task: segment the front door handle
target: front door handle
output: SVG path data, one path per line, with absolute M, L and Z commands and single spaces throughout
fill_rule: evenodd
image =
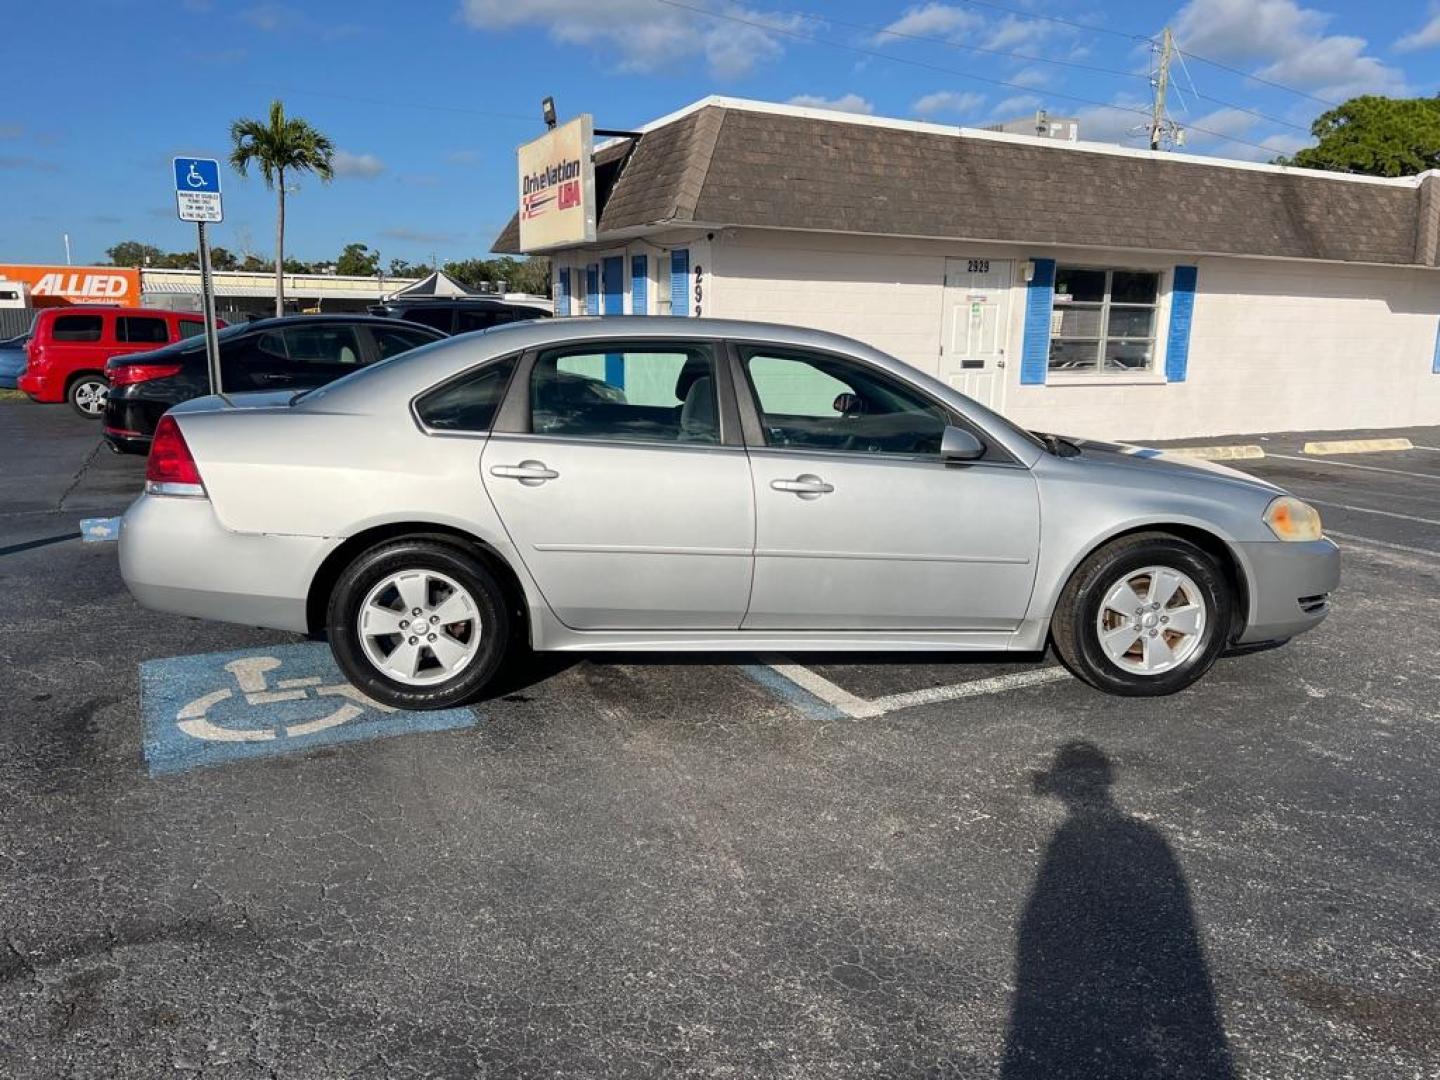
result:
M 516 479 L 525 486 L 538 486 L 559 476 L 558 472 L 549 468 L 542 462 L 534 460 L 526 460 L 517 465 L 498 465 L 491 467 L 490 474 L 495 477 Z
M 812 500 L 834 491 L 834 487 L 813 474 L 802 474 L 793 480 L 779 479 L 771 481 L 772 489 L 779 491 L 792 493 L 803 499 Z

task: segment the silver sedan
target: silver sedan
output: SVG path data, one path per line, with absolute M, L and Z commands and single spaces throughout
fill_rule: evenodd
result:
M 1158 695 L 1188 687 L 1231 645 L 1283 641 L 1320 623 L 1339 577 L 1339 556 L 1310 505 L 1241 473 L 1132 447 L 1031 434 L 906 364 L 843 336 L 732 320 L 644 318 L 564 319 L 510 326 L 425 346 L 311 392 L 200 398 L 172 410 L 156 432 L 144 494 L 125 514 L 119 552 L 124 579 L 142 605 L 172 613 L 326 635 L 341 669 L 368 696 L 392 706 L 441 709 L 482 695 L 517 641 L 543 651 L 1044 650 L 1049 644 L 1077 677 L 1112 694 Z

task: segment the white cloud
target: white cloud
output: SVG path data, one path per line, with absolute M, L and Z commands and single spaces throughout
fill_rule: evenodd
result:
M 1072 29 L 1064 24 L 1039 20 L 1018 18 L 1012 15 L 1006 15 L 986 35 L 984 44 L 987 48 L 1007 50 L 1023 47 L 1033 48 L 1058 35 L 1073 33 Z
M 335 176 L 365 179 L 373 179 L 385 171 L 385 165 L 378 157 L 369 153 L 358 154 L 343 150 L 336 150 L 332 159 L 332 166 Z
M 1404 35 L 1394 43 L 1393 47 L 1396 52 L 1407 52 L 1440 46 L 1440 7 L 1432 3 L 1432 11 L 1435 12 L 1427 23 L 1419 29 Z
M 872 102 L 854 93 L 847 93 L 841 96 L 831 99 L 815 95 L 798 95 L 789 99 L 789 104 L 807 107 L 867 115 L 873 114 L 875 110 Z
M 1041 99 L 1034 95 L 1025 94 L 1009 97 L 998 102 L 992 111 L 992 118 L 997 122 L 1006 122 L 1012 120 L 1021 119 L 1034 112 L 1042 103 Z
M 983 103 L 986 98 L 982 94 L 971 92 L 939 91 L 921 97 L 913 103 L 912 108 L 918 115 L 929 117 L 940 115 L 961 115 L 974 113 Z
M 1222 108 L 1189 121 L 1181 121 L 1179 125 L 1187 130 L 1186 143 L 1193 148 L 1206 147 L 1238 137 L 1247 135 L 1255 127 L 1258 117 L 1237 108 Z
M 1036 88 L 1046 85 L 1050 78 L 1049 73 L 1036 67 L 1026 67 L 1008 76 L 1007 81 L 1015 85 L 1030 88 Z
M 481 154 L 478 150 L 470 149 L 461 149 L 453 151 L 446 155 L 446 160 L 453 164 L 472 164 L 481 160 Z
M 486 32 L 533 25 L 545 29 L 553 40 L 564 44 L 602 46 L 617 53 L 622 71 L 647 72 L 677 66 L 690 56 L 704 56 L 712 75 L 722 78 L 739 77 L 783 54 L 784 31 L 796 31 L 808 22 L 800 15 L 766 13 L 734 3 L 722 4 L 713 10 L 731 19 L 708 18 L 700 12 L 660 5 L 651 0 L 462 0 L 460 17 L 474 29 Z
M 984 24 L 983 17 L 968 9 L 936 2 L 909 8 L 896 20 L 877 33 L 873 39 L 876 44 L 893 43 L 902 40 L 904 35 L 958 39 Z
M 1112 142 L 1133 145 L 1148 138 L 1148 132 L 1135 131 L 1136 127 L 1146 125 L 1149 105 L 1138 98 L 1118 97 L 1110 105 L 1084 108 L 1075 113 L 1079 123 L 1079 139 L 1087 141 Z
M 1255 75 L 1337 99 L 1364 93 L 1399 94 L 1406 92 L 1403 73 L 1364 53 L 1368 44 L 1364 38 L 1324 33 L 1332 16 L 1300 5 L 1296 0 L 1189 0 L 1174 21 L 1181 49 L 1231 63 L 1258 65 Z

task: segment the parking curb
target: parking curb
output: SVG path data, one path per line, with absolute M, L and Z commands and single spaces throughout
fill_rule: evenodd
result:
M 1406 451 L 1415 448 L 1409 438 L 1376 438 L 1368 439 L 1306 442 L 1302 449 L 1303 453 L 1311 455 L 1341 454 L 1394 451 Z
M 1261 446 L 1253 444 L 1244 444 L 1240 445 L 1217 445 L 1165 448 L 1164 453 L 1204 460 L 1247 460 L 1264 458 L 1266 454 Z

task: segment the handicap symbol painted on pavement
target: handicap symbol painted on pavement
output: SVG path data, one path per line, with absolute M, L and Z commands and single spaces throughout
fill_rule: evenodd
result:
M 323 644 L 308 643 L 147 661 L 140 665 L 140 700 L 144 731 L 144 753 L 151 775 L 185 771 L 202 766 L 301 752 L 323 745 L 474 726 L 480 717 L 469 708 L 421 712 L 398 711 L 373 701 L 346 681 Z

